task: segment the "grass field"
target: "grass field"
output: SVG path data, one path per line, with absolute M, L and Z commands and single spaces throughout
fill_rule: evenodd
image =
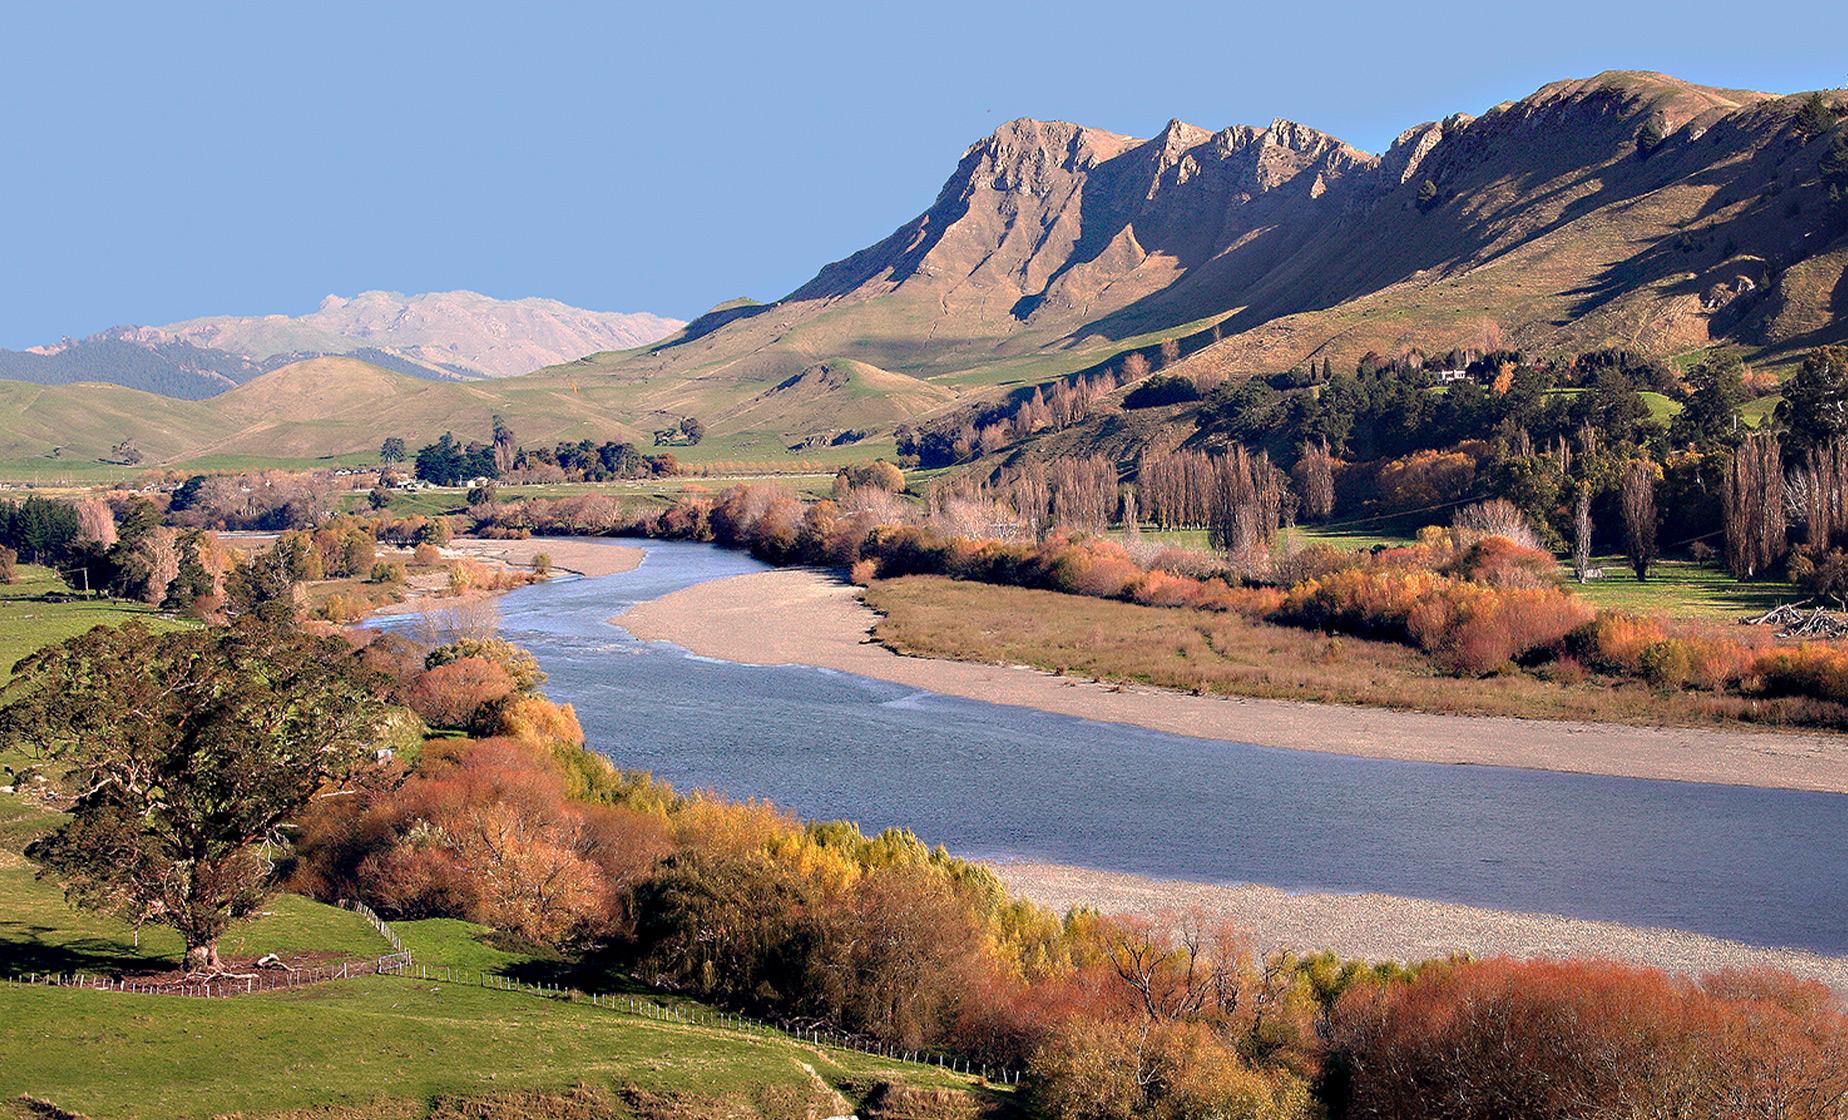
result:
M 1566 686 L 1522 672 L 1475 678 L 1438 673 L 1423 654 L 1407 646 L 1245 620 L 1233 614 L 1147 606 L 1062 593 L 915 576 L 873 582 L 866 602 L 884 616 L 874 631 L 878 639 L 903 653 L 998 664 L 1024 664 L 1100 680 L 1143 684 L 1201 693 L 1339 703 L 1440 712 L 1661 725 L 1696 725 L 1739 720 L 1748 706 L 1763 723 L 1779 716 L 1759 700 L 1754 708 L 1741 698 L 1659 691 L 1634 682 L 1598 681 Z
M 1648 581 L 1637 581 L 1622 556 L 1606 556 L 1594 560 L 1606 572 L 1605 578 L 1581 584 L 1568 581 L 1569 588 L 1598 606 L 1687 619 L 1735 620 L 1764 611 L 1777 604 L 1803 597 L 1791 584 L 1774 580 L 1738 581 L 1717 564 L 1700 565 L 1688 560 L 1665 560 L 1654 563 Z
M 278 1115 L 300 1120 L 304 1109 L 328 1120 L 441 1115 L 512 1120 L 630 1114 L 609 1092 L 630 1085 L 654 1100 L 648 1116 L 801 1118 L 834 1114 L 880 1081 L 920 1088 L 972 1089 L 971 1078 L 769 1035 L 658 1021 L 532 994 L 393 977 L 367 977 L 294 991 L 209 1000 L 0 984 L 0 1102 L 30 1096 L 95 1119 Z M 0 976 L 35 971 L 143 972 L 172 967 L 182 951 L 178 937 L 165 930 L 144 930 L 138 947 L 127 924 L 68 908 L 55 885 L 37 879 L 19 849 L 56 816 L 10 795 L 0 797 Z M 356 914 L 287 894 L 274 897 L 261 918 L 233 930 L 220 945 L 230 958 L 323 949 L 367 960 L 390 950 L 382 938 Z M 393 925 L 420 962 L 511 974 L 525 980 L 560 979 L 532 969 L 561 963 L 548 955 L 495 945 L 489 931 L 465 922 L 432 920 Z M 571 1111 L 555 1100 L 517 1100 L 507 1094 L 568 1091 L 575 1085 L 606 1103 L 608 1112 Z M 597 990 L 631 988 L 624 978 L 605 972 Z
M 182 624 L 162 618 L 142 604 L 106 599 L 51 601 L 44 596 L 68 594 L 70 588 L 48 568 L 34 565 L 19 565 L 14 583 L 0 586 L 0 685 L 10 678 L 15 662 L 42 647 L 80 634 L 98 625 L 115 625 L 132 618 L 142 618 L 158 629 Z
M 498 501 L 507 502 L 529 499 L 557 499 L 592 494 L 601 494 L 640 505 L 667 506 L 691 494 L 713 495 L 739 484 L 764 484 L 784 486 L 800 498 L 816 499 L 830 494 L 834 475 L 832 469 L 793 474 L 689 475 L 647 479 L 498 486 Z M 394 491 L 388 509 L 397 516 L 432 516 L 459 512 L 467 508 L 467 488 L 431 488 L 412 492 Z M 344 499 L 343 508 L 350 511 L 366 508 L 367 494 L 357 491 Z
M 374 976 L 302 990 L 212 1001 L 0 985 L 0 1098 L 36 1097 L 100 1120 L 264 1115 L 335 1106 L 372 1106 L 339 1116 L 426 1116 L 430 1101 L 446 1096 L 479 1097 L 523 1090 L 626 1086 L 689 1097 L 672 1115 L 798 1117 L 832 1112 L 832 1093 L 888 1079 L 917 1086 L 968 1086 L 968 1080 L 839 1050 L 798 1045 L 787 1039 L 644 1020 L 590 1006 L 474 987 Z M 811 1100 L 826 1111 L 807 1112 Z

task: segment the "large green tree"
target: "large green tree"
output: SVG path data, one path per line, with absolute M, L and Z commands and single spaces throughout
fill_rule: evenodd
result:
M 0 744 L 46 758 L 68 771 L 74 795 L 67 822 L 29 847 L 28 854 L 61 879 L 73 904 L 175 929 L 184 937 L 189 967 L 217 967 L 217 940 L 228 926 L 260 905 L 270 884 L 268 852 L 291 817 L 369 758 L 389 712 L 344 640 L 310 635 L 268 617 L 250 616 L 228 627 L 156 634 L 138 623 L 98 628 L 23 659 L 0 707 Z
M 1691 445 L 1703 449 L 1737 443 L 1740 437 L 1739 411 L 1750 395 L 1743 385 L 1744 368 L 1737 355 L 1723 352 L 1709 355 L 1687 373 L 1689 395 L 1680 413 L 1673 418 L 1670 427 L 1670 440 L 1679 445 Z
M 1802 448 L 1818 447 L 1848 432 L 1848 346 L 1825 346 L 1813 351 L 1784 386 L 1784 399 L 1777 408 L 1777 420 Z

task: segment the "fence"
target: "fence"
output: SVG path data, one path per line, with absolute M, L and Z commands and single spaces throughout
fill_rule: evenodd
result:
M 358 914 L 367 920 L 393 948 L 395 952 L 408 955 L 400 938 L 380 916 L 362 901 L 341 898 L 339 905 Z
M 776 1037 L 855 1051 L 896 1061 L 934 1066 L 951 1072 L 981 1077 L 996 1084 L 1017 1085 L 1022 1075 L 1019 1069 L 977 1062 L 953 1053 L 900 1048 L 815 1025 L 788 1022 L 777 1024 L 730 1012 L 692 1009 L 632 995 L 591 993 L 555 984 L 523 982 L 501 974 L 414 963 L 391 973 L 421 981 L 465 985 L 575 1002 L 657 1021 Z
M 396 951 L 365 962 L 346 961 L 310 969 L 268 970 L 246 974 L 223 974 L 207 979 L 165 983 L 129 980 L 84 973 L 34 973 L 4 978 L 9 983 L 136 993 L 218 998 L 283 989 L 363 975 L 388 975 L 424 981 L 466 985 L 575 1002 L 653 1020 L 788 1039 L 860 1052 L 903 1062 L 926 1065 L 1003 1084 L 1019 1084 L 1020 1070 L 976 1062 L 952 1053 L 903 1049 L 814 1025 L 791 1022 L 775 1024 L 728 1012 L 696 1010 L 629 995 L 591 993 L 554 984 L 524 982 L 498 973 L 417 964 L 392 927 L 361 901 L 342 899 L 340 905 L 366 918 Z
M 174 980 L 136 979 L 79 972 L 9 974 L 2 979 L 9 984 L 204 998 L 218 998 L 288 989 L 364 975 L 397 975 L 410 966 L 410 953 L 401 951 L 371 960 L 349 960 L 308 968 L 263 969 L 245 973 L 221 973 L 200 977 L 188 976 Z

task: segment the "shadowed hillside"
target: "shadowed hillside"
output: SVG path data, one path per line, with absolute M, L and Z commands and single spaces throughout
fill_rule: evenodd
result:
M 997 383 L 1084 367 L 1134 340 L 1199 329 L 1217 319 L 1224 341 L 1196 362 L 1236 373 L 1284 369 L 1312 355 L 1347 365 L 1367 351 L 1480 345 L 1485 337 L 1539 351 L 1624 346 L 1675 352 L 1726 340 L 1775 349 L 1805 345 L 1840 334 L 1844 220 L 1819 171 L 1830 137 L 1802 131 L 1801 98 L 1713 89 L 1656 74 L 1620 72 L 1556 83 L 1474 118 L 1464 115 L 1412 127 L 1378 158 L 1292 121 L 1212 132 L 1176 121 L 1147 141 L 1060 122 L 1013 120 L 968 150 L 930 209 L 881 242 L 830 266 L 780 302 L 718 312 L 648 352 L 596 358 L 579 366 L 616 378 L 736 379 L 772 385 L 828 355 L 839 355 L 950 384 Z

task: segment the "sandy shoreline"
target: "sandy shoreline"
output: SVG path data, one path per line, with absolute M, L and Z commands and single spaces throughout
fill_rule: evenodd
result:
M 1618 776 L 1848 793 L 1848 739 L 1823 735 L 1665 728 L 1422 713 L 1276 700 L 1197 696 L 1159 689 L 1098 683 L 1028 668 L 901 656 L 868 637 L 877 616 L 860 602 L 858 589 L 816 570 L 778 569 L 699 584 L 637 606 L 613 621 L 641 639 L 669 641 L 700 655 L 753 664 L 802 664 L 834 669 L 947 694 L 1182 734 L 1275 747 L 1410 761 L 1504 766 Z
M 1219 886 L 1032 862 L 1002 862 L 992 866 L 1013 893 L 1061 912 L 1086 904 L 1104 912 L 1152 916 L 1194 909 L 1231 920 L 1251 935 L 1258 949 L 1331 950 L 1342 956 L 1371 960 L 1418 961 L 1463 952 L 1476 956 L 1587 957 L 1622 961 L 1696 975 L 1731 967 L 1768 965 L 1823 982 L 1848 994 L 1848 959 L 1794 950 L 1768 949 L 1679 930 L 1625 926 L 1617 923 L 1487 909 L 1380 894 L 1291 893 L 1259 885 Z
M 477 559 L 523 569 L 531 567 L 535 556 L 543 552 L 549 557 L 552 568 L 589 577 L 607 576 L 632 570 L 642 562 L 646 552 L 637 546 L 614 544 L 600 538 L 537 537 L 527 539 L 495 540 L 472 538 L 456 538 L 447 546 L 447 550 Z
M 753 664 L 807 664 L 949 694 L 1186 734 L 1290 748 L 1415 761 L 1503 765 L 1635 777 L 1848 792 L 1848 745 L 1820 736 L 1645 728 L 1416 713 L 1281 701 L 1201 697 L 1161 690 L 1097 684 L 1031 669 L 901 656 L 868 636 L 877 616 L 859 600 L 858 589 L 813 570 L 782 569 L 703 583 L 639 605 L 612 621 L 643 640 L 666 640 L 697 654 Z M 1697 974 L 1734 966 L 1769 965 L 1817 979 L 1848 994 L 1848 957 L 1758 947 L 1684 931 L 1498 910 L 1372 893 L 1296 895 L 1263 885 L 1210 885 L 1020 860 L 993 865 L 1012 892 L 1059 911 L 1086 904 L 1107 912 L 1153 915 L 1196 908 L 1234 920 L 1264 949 L 1327 950 L 1363 959 L 1420 960 L 1462 952 L 1478 956 L 1597 957 Z

